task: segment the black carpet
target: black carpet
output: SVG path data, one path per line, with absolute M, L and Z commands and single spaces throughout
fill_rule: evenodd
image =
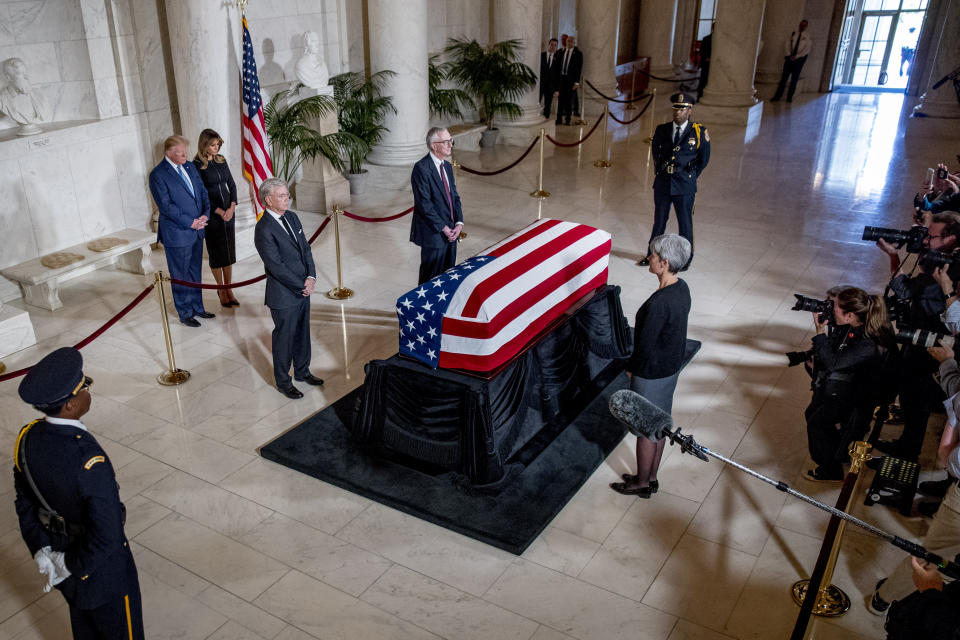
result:
M 262 457 L 514 554 L 522 554 L 624 437 L 626 429 L 610 416 L 607 406 L 610 395 L 627 385 L 622 361 L 613 361 L 595 380 L 594 388 L 576 403 L 581 410 L 569 424 L 549 425 L 509 460 L 506 479 L 497 486 L 495 495 L 467 484 L 462 476 L 399 458 L 388 451 L 357 445 L 344 425 L 352 419 L 363 387 L 357 389 L 259 449 Z

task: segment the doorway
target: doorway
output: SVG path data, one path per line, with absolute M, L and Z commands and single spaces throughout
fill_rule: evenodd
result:
M 914 55 L 925 15 L 928 0 L 849 0 L 835 73 L 836 89 L 850 91 L 904 91 L 907 85 Z

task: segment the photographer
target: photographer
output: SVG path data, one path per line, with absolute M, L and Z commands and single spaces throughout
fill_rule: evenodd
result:
M 936 213 L 947 211 L 960 211 L 960 174 L 950 174 L 945 165 L 941 163 L 938 167 L 932 182 L 927 182 L 922 186 L 921 191 L 917 196 L 915 203 L 920 210 Z
M 952 253 L 960 244 L 960 215 L 948 212 L 926 217 L 931 221 L 927 225 L 927 231 L 919 247 L 907 247 L 908 252 L 935 251 L 946 253 Z M 896 274 L 902 263 L 897 247 L 880 237 L 876 243 L 879 248 L 890 256 L 891 274 Z
M 807 427 L 809 452 L 817 467 L 807 472 L 808 478 L 817 481 L 839 481 L 843 479 L 842 463 L 846 456 L 846 447 L 852 432 L 850 425 L 856 414 L 869 414 L 879 401 L 878 392 L 884 385 L 878 378 L 886 372 L 885 362 L 888 355 L 896 351 L 892 329 L 887 316 L 886 307 L 881 296 L 871 295 L 856 287 L 849 287 L 836 294 L 833 312 L 836 329 L 828 332 L 828 320 L 815 313 L 814 322 L 817 333 L 813 339 L 813 397 L 805 412 Z

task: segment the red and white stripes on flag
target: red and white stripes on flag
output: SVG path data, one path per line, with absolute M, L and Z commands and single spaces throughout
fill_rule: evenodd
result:
M 261 211 L 258 215 L 258 220 L 264 206 L 259 201 L 259 187 L 268 178 L 273 177 L 272 164 L 266 146 L 266 136 L 260 88 L 252 41 L 245 16 L 242 20 L 243 53 L 242 70 L 242 118 L 243 140 L 242 171 L 245 178 L 253 184 Z
M 399 299 L 397 309 L 400 325 L 400 353 L 417 359 L 433 367 L 454 368 L 482 372 L 492 371 L 514 357 L 534 338 L 580 299 L 607 282 L 611 237 L 609 233 L 586 225 L 544 218 L 422 285 Z

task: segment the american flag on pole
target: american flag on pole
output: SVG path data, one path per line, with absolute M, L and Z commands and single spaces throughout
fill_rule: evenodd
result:
M 491 371 L 513 358 L 531 340 L 581 298 L 607 282 L 611 237 L 609 233 L 586 225 L 544 218 L 400 297 L 396 307 L 399 323 L 399 352 L 433 367 L 452 368 L 483 372 Z
M 245 16 L 242 20 L 243 42 L 242 85 L 242 118 L 243 140 L 242 171 L 245 178 L 252 183 L 255 189 L 257 201 L 261 208 L 258 218 L 262 215 L 262 205 L 259 201 L 259 187 L 268 178 L 273 177 L 271 161 L 266 146 L 265 126 L 260 88 L 252 41 Z

